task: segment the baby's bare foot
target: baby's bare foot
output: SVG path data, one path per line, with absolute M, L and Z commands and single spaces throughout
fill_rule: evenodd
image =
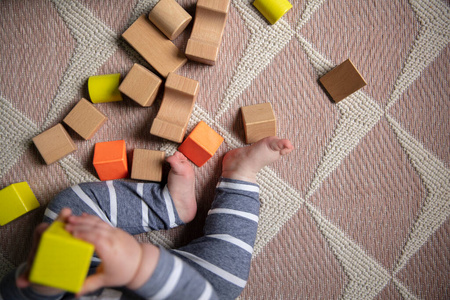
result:
M 224 157 L 222 167 L 222 176 L 227 178 L 247 181 L 256 183 L 256 174 L 264 167 L 276 161 L 282 156 L 291 152 L 294 148 L 290 141 L 286 139 L 280 139 L 276 137 L 267 137 L 249 146 L 230 150 Z
M 191 164 L 183 154 L 177 151 L 176 153 L 165 160 L 170 164 L 171 168 L 169 172 L 167 185 L 175 205 L 175 207 L 181 220 L 185 223 L 187 223 L 193 220 L 196 214 L 197 206 L 195 195 L 195 174 Z

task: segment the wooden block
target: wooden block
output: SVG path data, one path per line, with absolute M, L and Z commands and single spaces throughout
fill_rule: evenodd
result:
M 223 0 L 219 1 L 215 0 L 198 0 L 196 10 L 195 19 L 191 35 L 186 47 L 186 56 L 191 60 L 210 65 L 214 65 L 219 53 L 223 33 L 229 12 L 230 0 Z
M 75 106 L 70 112 L 62 121 L 66 124 L 86 140 L 92 138 L 93 136 L 106 121 L 107 117 L 102 113 L 94 107 L 95 106 L 83 97 Z
M 73 237 L 71 234 L 64 229 L 64 223 L 55 220 L 50 226 L 42 235 L 33 263 L 30 274 L 30 282 L 56 288 L 75 293 L 80 291 L 88 272 L 92 256 L 94 252 L 94 245 Z
M 153 122 L 150 132 L 152 134 L 179 143 L 183 141 L 189 119 L 191 114 L 199 91 L 199 85 L 198 81 L 181 76 L 174 73 L 170 73 L 166 81 L 164 95 L 161 106 L 156 117 Z
M 264 103 L 260 104 L 252 105 L 249 106 L 241 107 L 242 116 L 246 139 L 246 143 L 253 143 L 258 141 L 263 138 L 270 136 L 276 136 L 276 119 L 270 103 Z
M 38 208 L 40 205 L 34 194 L 26 181 L 18 183 L 12 184 L 5 188 L 0 191 L 0 227 L 8 223 L 32 210 Z
M 210 159 L 216 152 L 224 140 L 220 135 L 211 128 L 204 122 L 201 120 L 180 146 L 178 150 L 199 167 L 200 167 Z
M 364 79 L 349 59 L 347 60 L 320 78 L 319 80 L 322 85 L 334 101 L 334 102 L 338 102 L 355 92 L 367 84 Z
M 69 154 L 74 152 L 77 148 L 73 141 L 65 129 L 62 124 L 58 124 L 53 127 L 45 131 L 32 139 L 35 145 L 45 161 L 47 165 L 51 164 L 55 162 Z
M 128 166 L 126 150 L 126 145 L 124 140 L 116 140 L 118 141 L 101 142 L 95 144 L 94 153 L 93 164 L 96 170 L 99 177 L 101 181 L 109 180 L 120 179 L 128 177 Z
M 292 4 L 286 0 L 256 0 L 252 3 L 268 21 L 272 24 L 276 23 L 284 14 L 292 8 Z
M 155 74 L 139 64 L 135 63 L 119 87 L 120 92 L 126 95 L 139 104 L 144 107 L 147 107 L 152 105 L 157 95 L 162 82 L 162 80 Z
M 145 15 L 141 15 L 123 34 L 122 37 L 159 73 L 164 77 L 167 77 L 169 73 L 175 71 L 187 62 L 186 56 L 157 28 L 147 19 Z
M 134 149 L 131 176 L 132 179 L 145 180 L 161 182 L 162 178 L 162 171 L 165 158 L 165 152 L 161 151 L 150 150 L 142 149 Z
M 150 12 L 148 16 L 149 20 L 159 29 L 171 40 L 174 40 L 187 26 L 192 19 L 192 18 L 176 1 L 172 0 L 160 0 L 156 5 Z
M 115 74 L 98 75 L 89 77 L 88 82 L 88 89 L 90 98 L 93 103 L 100 103 L 122 101 L 123 99 L 121 94 L 118 89 L 120 81 L 120 72 Z

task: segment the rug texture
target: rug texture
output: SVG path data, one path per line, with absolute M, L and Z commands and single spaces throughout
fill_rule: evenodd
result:
M 232 0 L 218 60 L 214 67 L 189 62 L 176 73 L 200 81 L 200 92 L 188 126 L 188 134 L 201 119 L 226 139 L 214 157 L 201 167 L 196 167 L 198 212 L 194 222 L 174 230 L 139 235 L 139 240 L 171 247 L 180 246 L 201 235 L 205 218 L 210 206 L 221 167 L 221 159 L 227 151 L 245 144 L 240 106 L 271 102 L 277 119 L 277 134 L 292 141 L 296 151 L 259 173 L 262 203 L 258 233 L 249 279 L 241 299 L 450 299 L 450 291 L 450 5 L 448 0 L 359 1 L 355 0 L 292 0 L 293 7 L 276 25 L 270 25 L 248 0 Z M 94 143 L 125 139 L 130 158 L 133 148 L 161 150 L 170 156 L 179 145 L 151 135 L 149 130 L 161 104 L 161 91 L 152 107 L 144 108 L 127 98 L 123 101 L 96 105 L 109 119 L 91 140 L 86 141 L 68 130 L 79 150 L 48 167 L 31 141 L 33 137 L 60 122 L 82 97 L 89 99 L 86 80 L 93 75 L 119 73 L 125 76 L 135 61 L 151 68 L 120 36 L 140 15 L 149 13 L 157 0 L 66 1 L 50 0 L 1 0 L 0 5 L 0 189 L 17 182 L 27 181 L 41 204 L 40 208 L 0 228 L 0 277 L 26 259 L 34 226 L 41 221 L 47 203 L 61 190 L 81 182 L 99 180 L 92 164 Z M 368 85 L 339 103 L 332 102 L 318 82 L 319 78 L 350 57 Z M 193 23 L 173 42 L 184 51 Z M 196 0 L 179 0 L 179 4 L 194 16 Z

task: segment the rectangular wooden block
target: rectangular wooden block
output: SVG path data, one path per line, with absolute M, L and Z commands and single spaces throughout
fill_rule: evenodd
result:
M 211 128 L 204 122 L 201 120 L 180 146 L 178 150 L 182 153 L 195 164 L 200 167 L 210 159 L 216 152 L 224 140 L 220 135 Z
M 76 293 L 80 291 L 88 272 L 92 256 L 94 252 L 94 245 L 75 238 L 68 232 L 64 228 L 64 222 L 55 221 L 42 235 L 30 273 L 30 282 L 61 289 L 71 292 Z
M 165 152 L 161 151 L 150 150 L 142 149 L 134 149 L 133 156 L 133 160 L 131 174 L 131 179 L 145 180 L 161 182 L 162 178 L 162 171 L 165 158 Z
M 175 71 L 187 62 L 186 56 L 157 28 L 148 20 L 145 15 L 141 15 L 123 34 L 123 38 L 151 65 L 159 73 L 164 77 L 167 77 L 169 73 Z
M 350 60 L 351 59 L 347 59 L 347 60 L 320 78 L 319 80 L 322 85 L 331 97 L 334 102 L 338 102 L 342 100 L 355 92 L 367 84 L 362 76 L 358 71 Z
M 126 145 L 124 140 L 116 140 L 118 141 L 100 142 L 95 144 L 94 153 L 93 164 L 97 172 L 99 179 L 103 181 L 108 180 L 120 179 L 128 177 L 128 166 L 126 150 Z
M 121 92 L 142 106 L 147 107 L 152 105 L 157 95 L 162 82 L 162 80 L 155 74 L 139 64 L 135 63 L 126 76 L 122 82 L 119 87 L 120 92 Z
M 34 194 L 26 181 L 18 183 L 12 184 L 5 188 L 0 191 L 0 227 L 8 223 L 30 211 L 39 207 L 40 205 Z
M 251 105 L 249 106 L 241 107 L 241 110 L 246 139 L 246 143 L 253 143 L 258 141 L 263 138 L 271 136 L 276 136 L 276 119 L 272 107 L 270 103 L 263 103 L 261 104 Z
M 35 145 L 40 153 L 44 159 L 47 165 L 51 164 L 59 160 L 69 154 L 74 152 L 77 148 L 72 139 L 69 135 L 65 129 L 62 124 L 58 124 L 53 127 L 45 131 L 32 139 Z
M 93 136 L 106 121 L 107 117 L 102 113 L 94 107 L 94 105 L 87 100 L 82 98 L 62 121 L 69 126 L 83 138 L 87 140 L 93 137 Z

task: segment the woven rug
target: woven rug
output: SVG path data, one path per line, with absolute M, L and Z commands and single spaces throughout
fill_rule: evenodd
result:
M 139 235 L 137 239 L 171 247 L 183 245 L 200 235 L 220 171 L 222 157 L 228 150 L 245 145 L 240 107 L 270 101 L 277 119 L 277 134 L 293 141 L 296 151 L 259 173 L 258 182 L 261 187 L 261 216 L 248 285 L 240 296 L 244 299 L 450 299 L 450 45 L 450 5 L 448 0 L 357 1 L 292 0 L 293 7 L 276 25 L 270 25 L 248 0 L 232 0 L 218 61 L 214 67 L 189 62 L 176 73 L 200 81 L 200 91 L 188 128 L 188 133 L 202 119 L 226 139 L 214 157 L 200 168 L 196 167 L 198 212 L 194 222 L 174 230 Z M 98 180 L 92 162 L 94 143 L 124 139 L 129 153 L 135 148 L 162 150 L 171 155 L 179 145 L 149 134 L 150 126 L 161 104 L 162 92 L 151 107 L 143 108 L 131 100 L 96 105 L 109 119 L 91 140 L 86 141 L 69 131 L 79 150 L 47 167 L 31 141 L 33 137 L 61 121 L 82 97 L 89 99 L 86 86 L 90 75 L 121 73 L 124 77 L 135 61 L 151 68 L 120 36 L 135 19 L 155 7 L 156 0 L 67 1 L 49 0 L 1 0 L 0 5 L 0 145 L 1 189 L 15 182 L 27 181 L 41 204 L 40 208 L 0 228 L 0 277 L 26 259 L 33 229 L 41 220 L 47 203 L 60 191 L 77 183 Z M 331 101 L 318 82 L 319 78 L 349 57 L 369 84 L 338 104 Z M 184 51 L 193 24 L 174 43 Z M 191 15 L 195 14 L 195 0 L 178 1 Z

